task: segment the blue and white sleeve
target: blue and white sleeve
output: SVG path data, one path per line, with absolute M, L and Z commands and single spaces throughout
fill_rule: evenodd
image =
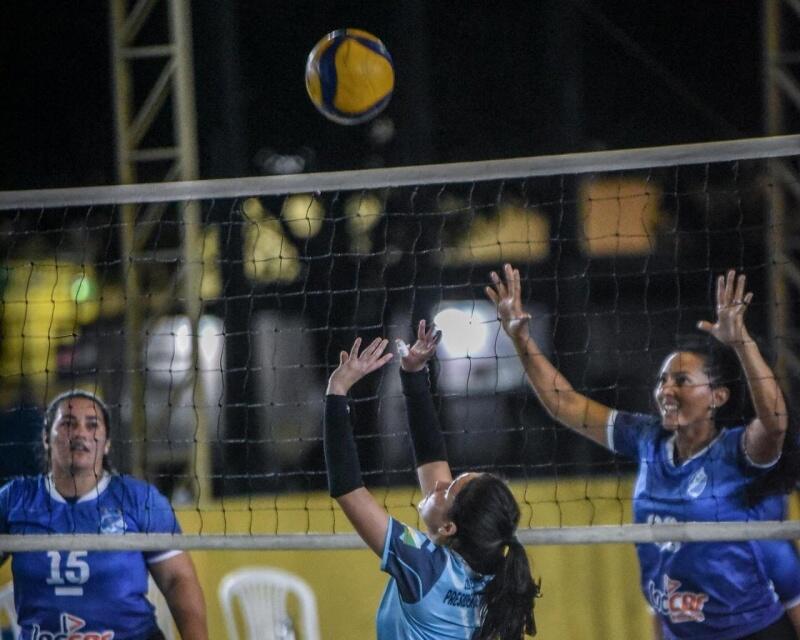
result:
M 444 550 L 430 541 L 423 533 L 390 517 L 381 564 L 381 570 L 389 574 L 395 579 L 401 599 L 407 603 L 419 602 L 437 582 L 447 566 L 447 556 Z
M 762 540 L 758 543 L 762 551 L 766 571 L 781 602 L 788 609 L 800 605 L 800 557 L 796 548 L 792 542 L 784 540 Z
M 631 413 L 613 410 L 610 414 L 607 432 L 608 447 L 615 453 L 638 461 L 642 456 L 642 445 L 644 440 L 652 434 L 653 430 L 658 428 L 657 423 L 657 418 L 644 414 Z
M 181 534 L 181 529 L 173 510 L 168 500 L 152 486 L 147 485 L 147 497 L 142 506 L 141 520 L 143 524 L 142 531 L 148 533 L 158 533 Z M 165 551 L 146 552 L 145 557 L 148 564 L 154 564 L 178 555 L 182 551 L 174 550 Z

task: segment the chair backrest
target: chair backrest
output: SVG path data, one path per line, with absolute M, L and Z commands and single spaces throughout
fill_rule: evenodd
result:
M 19 628 L 17 624 L 16 612 L 15 608 L 13 592 L 13 583 L 9 583 L 0 588 L 0 631 L 11 631 L 13 638 L 17 638 L 19 633 Z
M 148 589 L 147 598 L 155 608 L 156 621 L 166 640 L 176 640 L 177 638 L 174 621 L 165 598 L 151 576 L 148 581 Z
M 299 577 L 289 572 L 278 569 L 253 567 L 236 570 L 226 575 L 220 583 L 218 594 L 227 629 L 229 640 L 240 640 L 236 620 L 236 611 L 240 612 L 245 632 L 242 640 L 294 640 L 295 636 L 287 606 L 288 595 L 295 596 L 299 605 L 299 621 L 302 633 L 297 636 L 303 640 L 320 640 L 316 599 L 310 586 Z

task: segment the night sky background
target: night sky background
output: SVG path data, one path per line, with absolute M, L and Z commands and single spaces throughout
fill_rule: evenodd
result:
M 192 3 L 201 178 L 269 174 L 268 158 L 274 154 L 301 154 L 309 171 L 471 160 L 716 140 L 763 134 L 759 1 L 745 0 L 730 2 L 557 0 L 449 3 L 442 0 L 390 2 L 204 0 Z M 101 0 L 50 1 L 5 3 L 0 11 L 0 76 L 3 80 L 4 127 L 0 128 L 0 189 L 115 184 L 113 118 L 107 3 Z M 396 135 L 387 143 L 373 142 L 370 123 L 347 128 L 327 121 L 314 110 L 305 93 L 303 73 L 307 53 L 327 31 L 348 26 L 363 28 L 379 36 L 394 56 L 397 89 L 385 115 L 393 121 Z
M 452 162 L 713 141 L 764 135 L 760 1 L 549 0 L 451 3 L 440 0 L 377 2 L 286 0 L 201 0 L 191 3 L 201 179 L 275 174 L 276 158 L 299 157 L 306 172 Z M 259 472 L 255 461 L 266 459 L 257 442 L 261 420 L 251 409 L 259 401 L 250 371 L 250 319 L 254 309 L 311 310 L 320 357 L 332 363 L 340 345 L 350 344 L 353 326 L 381 328 L 389 308 L 411 308 L 414 318 L 424 317 L 443 295 L 480 299 L 488 265 L 442 269 L 426 249 L 442 245 L 443 215 L 422 216 L 436 195 L 423 189 L 418 198 L 398 189 L 393 207 L 420 207 L 412 215 L 388 216 L 373 230 L 374 252 L 367 257 L 349 254 L 346 229 L 330 215 L 324 231 L 301 247 L 309 269 L 302 283 L 256 285 L 241 274 L 243 221 L 227 206 L 212 207 L 205 220 L 226 229 L 220 251 L 225 287 L 221 298 L 206 308 L 226 321 L 227 437 L 245 445 L 228 447 L 224 467 L 243 460 L 246 474 Z M 603 329 L 614 328 L 605 346 L 620 358 L 619 336 L 625 336 L 625 349 L 650 349 L 654 334 L 671 339 L 679 325 L 708 310 L 710 269 L 763 264 L 761 232 L 742 225 L 742 210 L 758 212 L 744 180 L 731 200 L 723 189 L 712 201 L 704 185 L 698 192 L 691 172 L 681 171 L 681 184 L 672 175 L 665 181 L 676 191 L 664 199 L 674 231 L 645 262 L 589 261 L 581 254 L 569 216 L 559 209 L 574 183 L 535 183 L 536 198 L 556 204 L 541 207 L 554 222 L 552 260 L 525 271 L 532 299 L 551 305 L 561 317 L 553 337 L 556 351 L 575 355 L 560 362 L 567 376 L 613 395 L 623 378 L 609 379 L 603 350 L 590 368 L 585 351 L 586 311 L 594 309 Z M 4 120 L 0 132 L 0 190 L 116 184 L 108 4 L 107 0 L 47 1 L 3 3 L 0 12 L 0 71 Z M 395 60 L 396 88 L 391 103 L 376 121 L 350 127 L 329 122 L 315 110 L 305 92 L 304 67 L 309 50 L 328 32 L 345 26 L 365 29 L 382 39 Z M 539 452 L 545 470 L 553 459 L 592 461 L 598 453 L 577 436 L 564 437 L 547 430 L 526 444 L 509 440 L 509 459 L 529 449 Z M 9 217 L 9 239 L 36 234 L 41 220 L 56 229 L 65 222 L 58 216 Z M 664 325 L 658 330 L 614 309 L 625 298 L 667 309 L 647 317 Z M 304 481 L 324 482 L 320 449 L 303 468 Z M 510 417 L 536 410 L 524 392 L 507 406 Z M 386 240 L 407 250 L 396 265 L 381 262 L 391 252 Z M 498 419 L 493 404 L 479 401 L 473 417 L 487 410 L 487 425 Z M 142 169 L 141 181 L 161 181 L 157 166 Z M 365 432 L 375 416 L 364 410 L 354 418 Z M 391 125 L 395 135 L 381 141 L 374 125 Z M 490 187 L 476 190 L 475 200 L 496 201 Z M 147 32 L 151 44 L 165 41 L 157 26 Z M 729 186 L 731 167 L 721 167 L 717 179 Z M 641 380 L 640 369 L 628 362 L 620 368 Z M 74 225 L 85 228 L 87 212 L 76 211 Z M 238 490 L 271 487 L 248 479 Z M 760 266 L 750 282 L 763 292 Z M 304 287 L 336 300 L 306 297 Z M 537 464 L 531 457 L 511 473 Z M 644 277 L 614 277 L 626 270 Z M 458 411 L 450 410 L 450 422 L 460 422 Z M 700 170 L 698 185 L 709 178 Z

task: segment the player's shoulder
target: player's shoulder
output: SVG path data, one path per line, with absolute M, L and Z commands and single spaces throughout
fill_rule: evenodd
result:
M 139 502 L 163 498 L 163 497 L 153 485 L 147 482 L 130 475 L 124 474 L 111 474 L 109 481 L 108 489 L 112 494 Z
M 1 493 L 9 496 L 30 495 L 39 492 L 47 492 L 44 474 L 30 476 L 20 476 L 12 478 L 0 488 Z
M 728 427 L 721 429 L 716 441 L 721 448 L 728 454 L 738 456 L 744 452 L 743 443 L 743 439 L 746 428 L 745 426 L 737 426 L 733 427 Z
M 660 419 L 656 415 L 618 410 L 614 413 L 614 426 L 618 428 L 634 428 L 661 429 L 661 424 Z
M 660 418 L 656 415 L 641 413 L 620 411 L 616 411 L 613 415 L 613 425 L 614 431 L 619 433 L 624 437 L 628 439 L 633 438 L 641 442 L 642 441 L 654 443 L 667 434 L 662 427 Z
M 727 427 L 720 430 L 720 439 L 727 444 L 732 444 L 737 445 L 741 439 L 746 429 L 746 426 L 740 425 L 739 426 Z
M 16 509 L 27 509 L 32 505 L 37 504 L 46 499 L 49 493 L 45 480 L 45 475 L 39 475 L 35 476 L 21 476 L 13 478 L 0 488 L 0 510 L 4 513 Z

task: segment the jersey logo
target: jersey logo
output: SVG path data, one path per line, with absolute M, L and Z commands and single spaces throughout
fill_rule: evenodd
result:
M 79 617 L 68 613 L 62 613 L 60 619 L 60 631 L 55 632 L 45 631 L 41 630 L 38 625 L 34 625 L 33 634 L 30 640 L 112 640 L 115 636 L 115 632 L 111 630 L 90 632 L 92 631 L 80 632 L 86 625 L 86 621 Z
M 420 550 L 427 539 L 418 532 L 405 525 L 403 532 L 399 537 L 401 542 L 406 545 Z
M 677 523 L 676 517 L 670 516 L 666 516 L 662 517 L 657 514 L 651 514 L 646 517 L 647 524 L 655 525 L 662 524 L 672 524 Z M 655 544 L 661 552 L 676 553 L 681 547 L 681 542 L 671 541 L 666 541 L 662 542 L 656 542 L 652 544 Z
M 679 590 L 681 583 L 670 578 L 665 574 L 663 578 L 663 589 L 658 589 L 652 579 L 648 584 L 648 598 L 652 607 L 659 613 L 668 617 L 672 623 L 696 622 L 703 622 L 705 618 L 703 611 L 704 605 L 709 599 L 707 594 Z
M 113 534 L 124 533 L 126 528 L 123 516 L 121 511 L 117 509 L 112 509 L 102 508 L 100 515 L 100 531 L 104 534 Z
M 692 475 L 687 486 L 687 493 L 691 498 L 695 498 L 699 497 L 707 486 L 708 477 L 703 467 L 702 467 Z

